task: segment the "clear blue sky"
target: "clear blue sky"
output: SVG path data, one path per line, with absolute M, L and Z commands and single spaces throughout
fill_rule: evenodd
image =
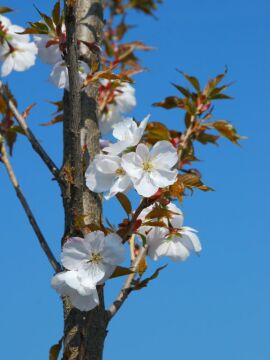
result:
M 228 119 L 236 125 L 240 134 L 250 137 L 239 148 L 222 139 L 219 147 L 198 147 L 197 154 L 203 161 L 197 165 L 204 175 L 204 181 L 217 190 L 208 194 L 196 192 L 184 201 L 185 224 L 198 229 L 203 246 L 201 257 L 194 256 L 184 263 L 176 264 L 170 262 L 169 267 L 147 289 L 133 294 L 110 325 L 104 360 L 166 359 L 202 360 L 270 360 L 269 335 L 270 311 L 269 264 L 270 242 L 268 231 L 270 179 L 269 161 L 270 105 L 270 27 L 269 23 L 270 3 L 266 0 L 249 1 L 239 0 L 216 1 L 212 0 L 166 1 L 157 13 L 158 21 L 142 16 L 134 15 L 130 21 L 141 25 L 133 31 L 132 36 L 158 48 L 155 52 L 143 54 L 143 64 L 151 70 L 136 78 L 138 106 L 134 113 L 138 119 L 150 112 L 155 120 L 164 121 L 171 125 L 176 124 L 179 114 L 151 107 L 152 103 L 175 93 L 169 82 L 180 80 L 174 69 L 178 67 L 186 72 L 197 75 L 204 81 L 223 70 L 226 64 L 229 68 L 228 81 L 237 80 L 230 93 L 235 97 L 234 101 L 216 104 L 217 119 Z M 0 264 L 2 283 L 0 334 L 2 359 L 47 360 L 49 346 L 58 341 L 62 333 L 62 308 L 58 297 L 50 287 L 51 271 L 9 183 L 4 169 L 0 166 L 0 197 L 1 241 Z M 23 188 L 53 250 L 59 255 L 59 244 L 63 228 L 63 214 L 58 189 L 47 170 L 33 152 L 25 139 L 20 139 L 14 150 L 13 163 Z M 38 62 L 29 72 L 12 74 L 8 80 L 19 101 L 21 111 L 30 103 L 37 102 L 28 121 L 42 143 L 57 163 L 61 164 L 62 140 L 62 124 L 45 128 L 38 125 L 48 120 L 54 108 L 45 101 L 60 99 L 61 93 L 47 82 L 49 67 Z M 14 22 L 23 25 L 27 21 L 38 19 L 31 1 L 10 0 L 3 4 L 18 9 L 11 17 Z M 112 281 L 107 292 L 109 300 L 117 292 L 120 282 Z M 48 10 L 52 3 L 36 0 L 35 4 L 44 11 Z M 112 220 L 117 224 L 114 208 L 110 206 Z

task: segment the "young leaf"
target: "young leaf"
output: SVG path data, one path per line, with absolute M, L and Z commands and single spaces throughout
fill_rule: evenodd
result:
M 190 189 L 195 188 L 199 189 L 203 191 L 213 191 L 213 189 L 205 185 L 201 180 L 199 176 L 193 173 L 190 172 L 182 175 L 180 175 L 178 176 L 178 180 L 180 183 L 181 181 L 184 186 L 185 187 Z
M 155 279 L 159 276 L 160 271 L 167 267 L 167 264 L 164 265 L 156 269 L 156 271 L 149 277 L 141 281 L 135 281 L 133 290 L 140 290 L 142 288 L 147 286 L 149 282 Z
M 159 102 L 153 103 L 153 106 L 158 107 L 162 107 L 166 109 L 170 109 L 178 107 L 182 107 L 185 105 L 182 99 L 179 98 L 175 96 L 168 96 L 170 97 L 166 97 L 163 101 Z
M 112 275 L 111 274 L 110 279 L 123 276 L 129 275 L 133 273 L 134 272 L 130 269 L 125 267 L 117 266 L 114 271 Z
M 52 18 L 55 25 L 58 25 L 61 19 L 60 8 L 60 0 L 57 0 L 57 1 L 54 6 L 52 13 Z
M 122 193 L 117 193 L 116 196 L 118 200 L 127 214 L 129 216 L 132 212 L 132 206 L 127 196 Z
M 64 117 L 64 115 L 62 114 L 58 114 L 60 115 L 55 116 L 53 119 L 48 122 L 40 124 L 43 126 L 47 126 L 55 124 L 63 121 Z
M 49 360 L 57 360 L 60 353 L 61 348 L 63 339 L 60 339 L 60 340 L 57 344 L 53 345 L 50 349 L 49 356 Z
M 10 8 L 5 6 L 0 6 L 0 14 L 9 13 L 7 12 L 11 12 L 14 10 Z
M 193 76 L 191 76 L 179 70 L 176 70 L 179 72 L 186 78 L 198 93 L 200 93 L 201 89 L 200 91 L 200 84 L 197 78 Z
M 220 134 L 228 139 L 232 142 L 236 144 L 238 144 L 238 140 L 243 139 L 245 139 L 245 137 L 239 135 L 234 127 L 228 122 L 224 120 L 220 120 L 212 123 L 212 125 Z

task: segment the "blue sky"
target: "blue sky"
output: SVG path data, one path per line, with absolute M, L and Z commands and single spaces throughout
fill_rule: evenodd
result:
M 154 120 L 163 121 L 170 126 L 182 125 L 181 113 L 151 107 L 152 103 L 176 93 L 170 83 L 183 81 L 175 71 L 176 67 L 197 76 L 204 82 L 224 69 L 225 65 L 229 67 L 228 81 L 237 81 L 230 91 L 235 100 L 216 104 L 216 119 L 226 119 L 232 121 L 241 134 L 249 137 L 239 148 L 222 139 L 219 146 L 197 146 L 197 155 L 202 161 L 197 163 L 206 184 L 216 189 L 213 193 L 195 193 L 184 200 L 185 224 L 198 229 L 203 246 L 201 257 L 192 256 L 186 263 L 170 263 L 158 279 L 141 292 L 134 293 L 110 325 L 104 360 L 165 359 L 206 360 L 268 360 L 270 356 L 269 341 L 270 310 L 269 265 L 270 240 L 268 235 L 270 178 L 269 162 L 270 44 L 270 30 L 269 23 L 270 3 L 266 0 L 251 1 L 237 0 L 218 1 L 208 0 L 173 1 L 167 0 L 157 13 L 158 21 L 134 13 L 129 20 L 139 25 L 129 36 L 154 46 L 158 50 L 141 55 L 144 64 L 150 71 L 135 78 L 138 104 L 134 114 L 139 120 L 150 112 Z M 2 283 L 0 335 L 3 342 L 1 353 L 4 359 L 48 360 L 48 348 L 62 336 L 62 308 L 58 297 L 50 287 L 51 271 L 9 183 L 4 169 L 0 166 L 1 234 L 0 270 L 2 275 Z M 33 152 L 25 139 L 21 138 L 16 145 L 12 160 L 22 187 L 53 250 L 59 255 L 59 244 L 63 229 L 63 213 L 58 189 L 47 170 Z M 40 141 L 57 163 L 61 164 L 62 138 L 62 124 L 44 128 L 39 124 L 49 120 L 54 108 L 46 101 L 60 99 L 62 93 L 49 84 L 47 80 L 50 68 L 38 61 L 35 67 L 24 73 L 14 73 L 7 79 L 18 100 L 21 111 L 32 102 L 38 103 L 27 120 Z M 9 0 L 5 5 L 18 9 L 10 16 L 14 22 L 23 25 L 27 21 L 38 19 L 31 1 Z M 109 302 L 117 292 L 122 281 L 115 281 L 108 286 L 107 295 Z M 113 222 L 119 222 L 113 203 L 107 210 Z M 53 3 L 44 5 L 44 1 L 36 0 L 35 5 L 47 12 Z

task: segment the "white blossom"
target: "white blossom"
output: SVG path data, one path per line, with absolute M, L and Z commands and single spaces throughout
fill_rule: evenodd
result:
M 34 65 L 37 53 L 37 49 L 34 43 L 30 41 L 30 36 L 27 34 L 18 34 L 19 32 L 23 32 L 25 29 L 17 25 L 12 25 L 9 19 L 1 15 L 0 16 L 0 23 L 2 35 L 2 42 L 0 45 L 0 59 L 3 63 L 1 69 L 1 76 L 5 76 L 9 75 L 12 70 L 19 71 L 23 71 L 29 68 Z
M 53 36 L 48 34 L 40 34 L 34 36 L 34 40 L 38 48 L 38 54 L 44 64 L 51 64 L 53 65 L 62 60 L 62 53 L 57 42 L 54 44 L 49 45 L 50 41 L 54 40 Z
M 95 231 L 85 235 L 84 239 L 80 238 L 71 238 L 64 244 L 61 257 L 62 263 L 67 270 L 78 271 L 78 275 L 80 280 L 80 284 L 87 287 L 89 283 L 90 288 L 94 284 L 101 283 L 111 276 L 116 266 L 124 260 L 125 253 L 123 244 L 121 242 L 121 238 L 116 234 L 110 234 L 105 237 L 103 231 Z
M 103 136 L 111 132 L 112 130 L 112 126 L 117 123 L 121 122 L 123 120 L 123 116 L 121 114 L 118 110 L 116 106 L 114 106 L 108 105 L 108 108 L 106 113 L 103 112 L 99 117 L 98 122 L 99 120 L 99 127 L 100 131 Z
M 5 76 L 9 75 L 12 70 L 18 71 L 20 72 L 26 70 L 35 64 L 35 61 L 37 52 L 37 48 L 33 42 L 23 43 L 17 43 L 13 41 L 13 45 L 10 45 L 5 41 L 1 47 L 0 45 L 0 59 L 3 63 L 1 69 L 1 76 L 5 77 Z
M 117 143 L 111 144 L 103 149 L 110 154 L 114 155 L 118 155 L 129 147 L 136 146 L 140 141 L 142 137 L 148 121 L 150 115 L 148 115 L 138 126 L 136 122 L 130 118 L 126 119 L 121 122 L 119 122 L 112 126 L 113 130 L 113 135 L 118 141 Z
M 123 120 L 122 113 L 129 113 L 133 110 L 136 105 L 135 89 L 128 83 L 124 82 L 114 90 L 114 102 L 107 105 L 106 107 L 106 111 L 102 113 L 99 119 L 99 127 L 102 135 L 105 135 L 112 131 L 112 126 L 117 123 Z M 101 79 L 101 86 L 106 87 L 110 84 L 109 80 L 105 79 Z
M 158 189 L 171 185 L 176 181 L 177 173 L 177 169 L 172 169 L 178 160 L 177 152 L 170 142 L 166 141 L 160 141 L 155 144 L 151 150 L 144 144 L 139 144 L 136 149 L 136 152 L 132 152 L 123 155 L 121 164 L 126 173 L 129 175 L 137 192 L 144 197 L 149 197 L 155 194 Z
M 124 260 L 125 254 L 124 247 L 119 236 L 115 234 L 104 235 L 103 231 L 95 231 L 88 234 L 84 238 L 75 237 L 68 239 L 63 246 L 61 257 L 62 263 L 66 270 L 54 276 L 51 283 L 53 288 L 62 296 L 69 296 L 72 305 L 82 311 L 89 311 L 98 305 L 99 301 L 96 285 L 104 283 L 112 274 L 116 266 Z
M 68 70 L 66 65 L 64 61 L 62 60 L 55 64 L 49 77 L 50 82 L 59 88 L 69 90 L 69 83 Z M 90 70 L 87 64 L 81 61 L 79 63 L 78 72 L 81 84 L 82 84 Z
M 27 34 L 18 34 L 26 30 L 22 27 L 17 25 L 12 24 L 10 20 L 6 17 L 2 15 L 0 15 L 0 21 L 1 31 L 4 35 L 4 39 L 10 43 L 12 45 L 13 45 L 17 42 L 22 43 L 20 42 L 26 43 L 30 41 L 30 36 Z
M 96 307 L 99 303 L 98 293 L 97 292 L 95 283 L 91 284 L 89 282 L 87 287 L 81 284 L 79 274 L 78 276 L 78 271 L 65 271 L 55 275 L 52 280 L 51 284 L 54 289 L 62 296 L 68 296 L 73 306 L 77 308 L 82 311 L 88 311 Z
M 62 59 L 63 54 L 61 50 L 59 45 L 62 40 L 65 41 L 66 35 L 66 31 L 65 24 L 62 24 L 61 30 L 61 34 L 57 35 L 55 32 L 51 31 L 47 34 L 39 34 L 34 36 L 34 40 L 38 48 L 38 54 L 41 59 L 43 63 L 55 65 L 56 63 L 61 61 L 63 58 Z M 43 22 L 42 20 L 41 23 Z
M 119 192 L 124 192 L 128 190 L 132 185 L 131 181 L 128 175 L 126 174 L 121 165 L 121 158 L 117 156 L 113 155 L 108 155 L 98 154 L 88 168 L 85 175 L 86 177 L 86 184 L 90 190 L 98 193 L 103 192 L 109 192 L 105 196 L 106 200 L 110 198 Z
M 142 226 L 138 231 L 145 235 L 148 246 L 148 254 L 152 259 L 157 260 L 159 257 L 166 256 L 175 261 L 185 261 L 192 251 L 199 253 L 202 248 L 198 237 L 196 234 L 197 231 L 192 228 L 183 226 L 183 213 L 175 204 L 170 203 L 165 207 L 174 213 L 169 220 L 172 227 L 172 231 L 165 227 L 149 226 Z M 147 215 L 154 207 L 153 205 L 141 211 L 140 218 L 143 221 Z M 166 225 L 170 225 L 166 218 L 161 218 Z

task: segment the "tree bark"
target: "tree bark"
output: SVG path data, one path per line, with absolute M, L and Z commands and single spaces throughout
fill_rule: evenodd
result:
M 66 60 L 69 71 L 69 91 L 65 91 L 64 98 L 64 148 L 63 165 L 61 171 L 61 177 L 64 181 L 62 192 L 65 215 L 65 226 L 63 240 L 71 236 L 82 236 L 87 230 L 87 225 L 93 224 L 99 225 L 101 221 L 102 209 L 100 196 L 89 191 L 85 184 L 84 173 L 89 163 L 99 151 L 99 144 L 100 132 L 98 126 L 98 115 L 97 102 L 98 88 L 97 84 L 91 84 L 82 92 L 78 74 L 78 60 L 82 60 L 88 63 L 90 69 L 99 62 L 99 54 L 86 45 L 92 43 L 101 44 L 103 28 L 103 13 L 102 0 L 65 0 L 65 19 L 67 34 Z M 101 305 L 89 312 L 82 312 L 72 307 L 71 303 L 66 297 L 63 301 L 64 307 L 64 345 L 63 360 L 102 360 L 104 341 L 107 333 L 108 317 L 104 304 L 103 293 L 103 286 L 99 286 L 98 291 Z

